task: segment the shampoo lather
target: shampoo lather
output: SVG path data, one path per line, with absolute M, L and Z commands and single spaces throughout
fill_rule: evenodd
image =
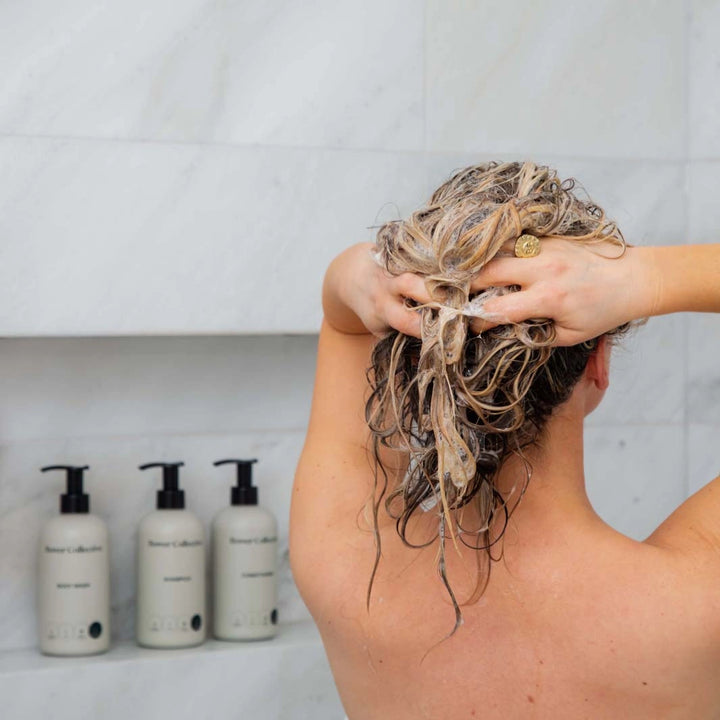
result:
M 224 640 L 248 640 L 270 638 L 277 633 L 277 525 L 274 516 L 267 510 L 257 505 L 257 488 L 252 486 L 251 473 L 253 460 L 223 460 L 213 463 L 217 465 L 232 463 L 237 465 L 237 485 L 231 488 L 231 505 L 219 512 L 213 523 L 214 633 L 216 638 Z
M 108 535 L 105 523 L 98 517 L 90 514 L 89 496 L 83 492 L 83 473 L 89 466 L 69 466 L 57 465 L 40 468 L 43 472 L 58 469 L 67 471 L 67 493 L 60 495 L 60 515 L 50 520 L 42 530 L 39 549 L 38 576 L 38 629 L 40 650 L 45 654 L 64 656 L 89 655 L 105 652 L 109 648 L 110 629 Z
M 184 491 L 179 488 L 178 469 L 184 462 L 170 463 L 151 463 L 140 466 L 141 471 L 153 467 L 162 467 L 164 488 L 157 493 L 157 510 L 146 515 L 140 523 L 138 533 L 136 639 L 141 646 L 157 648 L 175 648 L 199 645 L 205 640 L 205 558 L 204 529 L 197 517 L 185 508 Z

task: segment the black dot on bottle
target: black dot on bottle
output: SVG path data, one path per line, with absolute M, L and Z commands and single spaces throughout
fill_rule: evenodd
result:
M 98 638 L 102 633 L 102 627 L 101 623 L 96 621 L 91 624 L 88 631 L 90 636 L 93 638 Z
M 196 631 L 200 630 L 200 629 L 202 625 L 202 620 L 200 614 L 196 614 L 192 617 L 191 621 L 191 625 L 192 629 Z
M 277 624 L 278 618 L 278 613 L 277 609 L 273 609 L 271 613 L 271 621 L 273 625 Z

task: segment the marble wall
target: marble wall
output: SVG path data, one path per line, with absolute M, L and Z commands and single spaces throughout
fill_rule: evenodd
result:
M 228 477 L 210 464 L 221 455 L 255 455 L 263 499 L 279 515 L 286 549 L 288 496 L 309 407 L 322 273 L 332 256 L 349 243 L 372 238 L 372 225 L 410 211 L 455 168 L 484 159 L 535 159 L 577 177 L 635 244 L 717 242 L 720 88 L 720 0 L 602 0 L 495 3 L 457 0 L 273 0 L 53 3 L 0 4 L 0 349 L 3 414 L 0 430 L 0 649 L 32 645 L 32 548 L 40 523 L 55 510 L 61 477 L 40 476 L 38 466 L 52 462 L 87 462 L 94 508 L 108 519 L 113 539 L 113 617 L 118 637 L 132 637 L 132 551 L 135 522 L 152 504 L 155 479 L 135 469 L 142 461 L 184 459 L 187 496 L 206 523 L 226 501 Z M 713 315 L 654 318 L 616 352 L 611 388 L 604 405 L 588 419 L 587 476 L 593 502 L 608 522 L 634 537 L 643 537 L 688 494 L 718 473 L 714 439 L 720 430 L 720 319 Z M 308 617 L 293 588 L 285 557 L 280 613 L 287 619 Z

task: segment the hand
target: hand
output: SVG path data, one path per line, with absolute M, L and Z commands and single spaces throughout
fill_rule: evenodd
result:
M 533 318 L 549 318 L 555 322 L 557 345 L 568 346 L 596 337 L 628 321 L 652 314 L 653 299 L 658 293 L 649 267 L 642 263 L 637 248 L 628 247 L 622 256 L 618 258 L 621 248 L 609 242 L 590 245 L 570 240 L 541 238 L 541 253 L 533 258 L 502 257 L 494 259 L 483 268 L 471 283 L 471 292 L 478 292 L 489 287 L 519 285 L 521 290 L 490 299 L 483 304 L 481 319 L 471 321 L 471 329 L 478 333 L 501 324 L 516 323 Z
M 418 304 L 431 301 L 422 277 L 408 272 L 394 277 L 376 263 L 371 254 L 375 247 L 373 243 L 360 243 L 347 249 L 333 261 L 326 275 L 323 292 L 323 302 L 326 318 L 335 328 L 344 332 L 359 333 L 367 331 L 380 338 L 393 329 L 420 338 L 420 316 L 407 301 L 411 300 Z

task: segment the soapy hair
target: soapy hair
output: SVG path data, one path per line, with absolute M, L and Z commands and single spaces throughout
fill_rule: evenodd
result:
M 519 290 L 516 286 L 470 294 L 471 278 L 495 256 L 512 253 L 515 241 L 523 232 L 541 237 L 559 237 L 586 244 L 609 242 L 617 245 L 620 256 L 626 247 L 622 233 L 599 206 L 574 194 L 575 179 L 560 181 L 555 170 L 528 162 L 488 163 L 460 169 L 433 193 L 429 202 L 406 219 L 382 224 L 376 238 L 376 259 L 392 276 L 408 272 L 422 275 L 432 302 L 420 305 L 421 340 L 394 330 L 376 343 L 367 377 L 372 391 L 366 405 L 366 418 L 371 434 L 375 465 L 375 490 L 372 501 L 376 556 L 367 594 L 368 605 L 381 554 L 378 514 L 383 504 L 404 543 L 415 548 L 438 542 L 438 571 L 455 609 L 455 633 L 463 618 L 445 571 L 445 541 L 448 536 L 485 555 L 485 585 L 489 577 L 491 562 L 501 556 L 501 541 L 512 510 L 495 483 L 504 461 L 514 455 L 521 459 L 525 474 L 517 488 L 520 498 L 530 479 L 531 467 L 522 450 L 537 442 L 551 411 L 567 400 L 597 344 L 597 338 L 571 347 L 554 347 L 555 331 L 552 320 L 537 318 L 514 324 L 505 324 L 479 334 L 469 331 L 469 316 L 464 313 L 494 294 Z M 437 534 L 427 543 L 413 544 L 408 535 L 408 523 L 415 514 L 432 511 L 438 518 Z M 404 478 L 389 487 L 388 474 L 380 458 L 380 446 L 404 452 L 410 461 Z M 474 503 L 480 523 L 475 527 L 464 527 L 459 511 L 470 503 Z M 622 334 L 630 325 L 624 324 L 607 335 Z

